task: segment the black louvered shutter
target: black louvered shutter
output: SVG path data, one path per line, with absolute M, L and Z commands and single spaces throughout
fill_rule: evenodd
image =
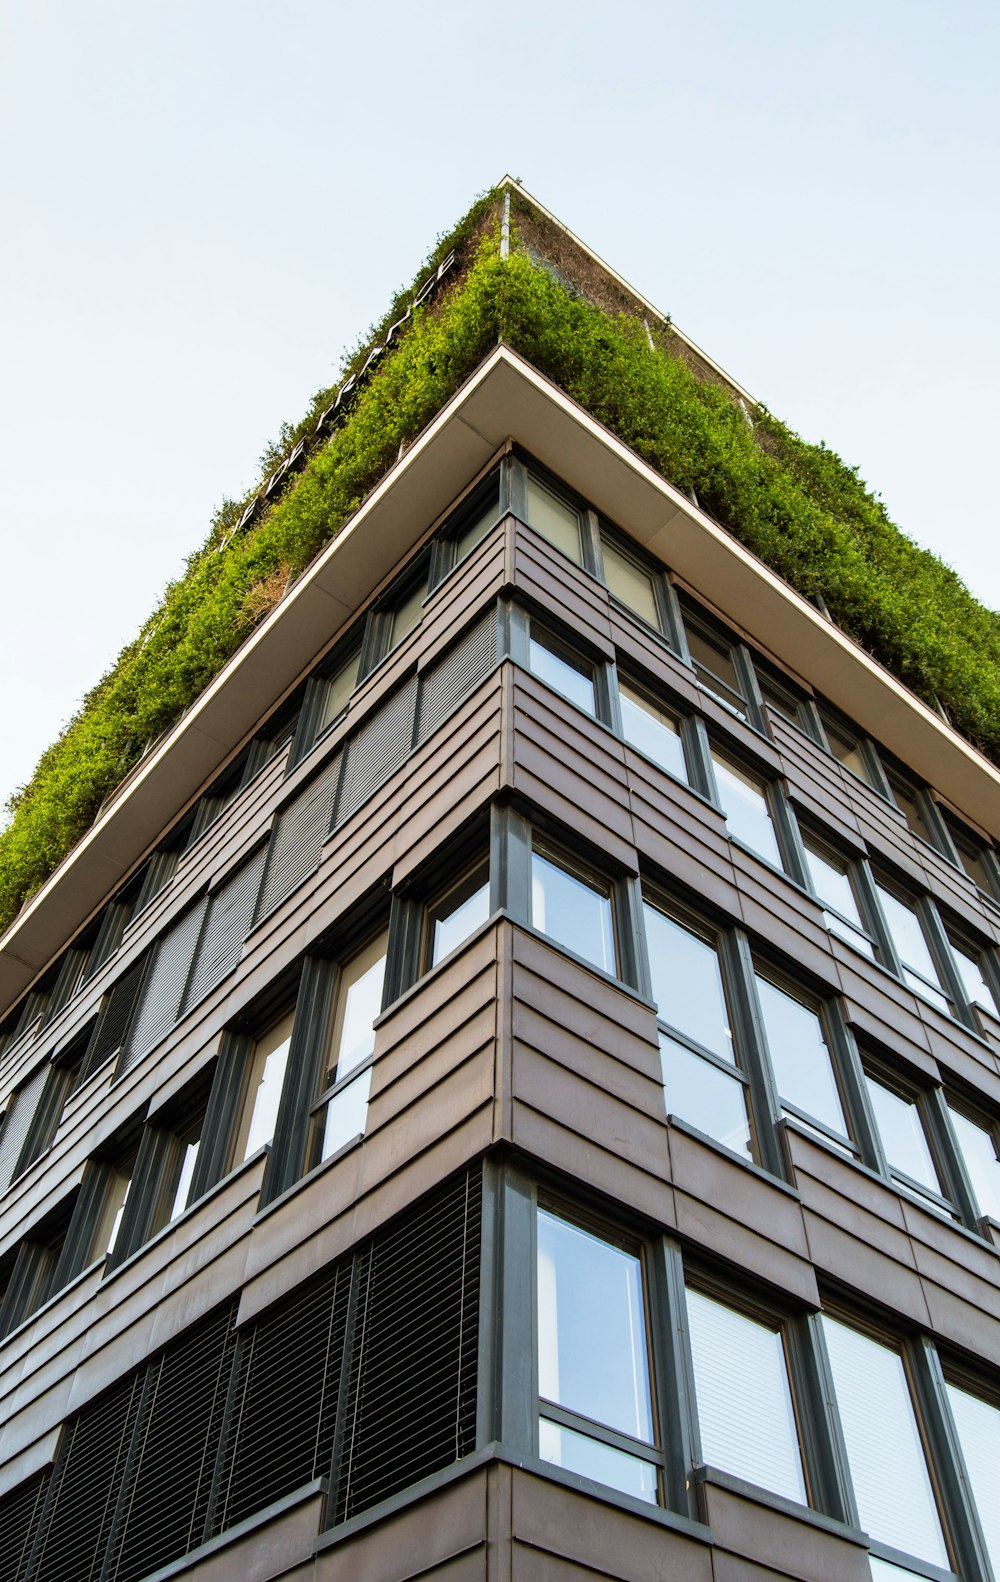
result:
M 467 1454 L 475 1447 L 481 1196 L 481 1177 L 472 1171 L 453 1180 L 383 1232 L 359 1258 L 357 1308 L 353 1323 L 344 1431 L 341 1437 L 333 1520 L 342 1521 Z
M 178 1019 L 181 1002 L 208 901 L 204 897 L 175 923 L 157 943 L 149 974 L 119 1062 L 119 1072 L 129 1069 L 162 1039 Z
M 147 952 L 140 956 L 113 986 L 103 1003 L 102 1012 L 84 1060 L 81 1076 L 82 1081 L 118 1053 L 125 1038 L 151 953 Z
M 112 1556 L 105 1573 L 105 1582 L 134 1582 L 202 1543 L 235 1345 L 235 1306 L 227 1306 L 202 1322 L 150 1364 L 143 1412 L 119 1501 Z
M 414 676 L 393 693 L 349 739 L 345 748 L 345 769 L 337 806 L 336 821 L 340 825 L 403 761 L 412 749 L 418 680 Z
M 0 1498 L 0 1554 L 5 1582 L 26 1582 L 32 1543 L 44 1500 L 50 1469 L 45 1469 Z
M 417 742 L 423 742 L 494 667 L 496 662 L 497 616 L 492 608 L 483 619 L 474 624 L 443 657 L 423 674 L 420 684 L 417 731 Z
M 184 995 L 183 1012 L 194 1005 L 236 966 L 240 958 L 244 941 L 251 926 L 258 898 L 266 848 L 262 848 L 211 896 L 193 968 Z
M 0 1125 L 0 1191 L 5 1190 L 12 1180 L 17 1166 L 50 1069 L 45 1061 L 12 1096 L 3 1121 Z
M 212 1529 L 219 1532 L 315 1478 L 329 1474 L 350 1290 L 351 1259 L 346 1259 L 260 1317 L 241 1335 L 227 1417 L 227 1430 Z
M 318 866 L 330 825 L 340 759 L 338 754 L 280 814 L 271 836 L 257 916 L 264 917 Z
M 94 1582 L 100 1573 L 140 1399 L 142 1371 L 131 1375 L 81 1413 L 66 1427 L 42 1514 L 37 1553 L 32 1570 L 33 1582 Z

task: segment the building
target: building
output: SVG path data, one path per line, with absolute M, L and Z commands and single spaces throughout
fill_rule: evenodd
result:
M 0 943 L 6 1021 L 0 1059 L 0 1553 L 10 1582 L 314 1579 L 842 1579 L 1000 1575 L 1000 964 L 998 770 L 826 617 L 519 354 L 495 345 L 169 733 L 153 746 Z M 561 246 L 536 265 L 625 288 L 547 216 Z M 685 342 L 733 404 L 747 399 Z

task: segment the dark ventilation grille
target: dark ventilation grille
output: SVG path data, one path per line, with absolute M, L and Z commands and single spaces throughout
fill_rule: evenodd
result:
M 83 1080 L 117 1054 L 124 1040 L 149 958 L 148 951 L 136 961 L 114 985 L 104 1001 L 101 1015 L 85 1058 L 81 1075 Z
M 329 828 L 339 766 L 339 753 L 280 814 L 271 836 L 258 914 L 262 918 L 317 867 Z
M 390 696 L 350 738 L 345 747 L 346 760 L 343 780 L 337 806 L 336 822 L 340 824 L 404 761 L 412 748 L 416 702 L 417 680 L 414 676 Z
M 33 1582 L 95 1582 L 99 1578 L 138 1407 L 142 1374 L 132 1375 L 78 1416 L 67 1428 L 58 1455 L 42 1519 L 43 1528 Z
M 0 1127 L 0 1192 L 10 1184 L 27 1138 L 30 1126 L 40 1099 L 50 1067 L 44 1062 L 21 1087 L 13 1094 L 4 1119 Z
M 339 1394 L 339 1382 L 348 1310 L 351 1266 L 349 1258 L 263 1316 L 241 1336 L 231 1397 L 227 1442 L 222 1463 L 214 1530 L 219 1531 L 315 1478 L 329 1474 Z
M 429 668 L 421 678 L 418 709 L 417 740 L 422 743 L 494 667 L 496 660 L 497 617 L 495 610 L 490 610 L 486 617 L 477 622 L 436 664 Z
M 259 892 L 266 848 L 262 848 L 210 897 L 208 910 L 193 969 L 185 992 L 183 1009 L 186 1010 L 196 1003 L 238 964 L 246 936 L 251 926 Z
M 104 1574 L 105 1582 L 134 1582 L 202 1543 L 235 1344 L 235 1307 L 224 1308 L 186 1334 L 182 1340 L 149 1364 L 143 1409 L 122 1487 L 112 1557 Z
M 469 1173 L 449 1183 L 381 1235 L 357 1258 L 357 1309 L 354 1317 L 344 1428 L 341 1440 L 334 1520 L 342 1521 L 469 1453 L 475 1445 L 481 1188 L 479 1176 Z
M 119 1072 L 129 1069 L 161 1040 L 176 1022 L 207 902 L 203 899 L 193 907 L 158 941 L 149 975 L 119 1063 Z
M 26 1582 L 31 1548 L 49 1477 L 49 1469 L 46 1468 L 0 1499 L 0 1554 L 5 1582 Z

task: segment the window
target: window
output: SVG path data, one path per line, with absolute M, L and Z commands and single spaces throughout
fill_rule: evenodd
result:
M 843 766 L 874 789 L 881 789 L 880 781 L 881 777 L 876 770 L 877 760 L 872 746 L 861 739 L 848 723 L 832 713 L 827 707 L 820 707 L 819 714 L 828 751 Z
M 657 598 L 657 576 L 601 532 L 601 545 L 605 583 L 611 595 L 650 626 L 662 631 L 664 625 Z
M 364 623 L 364 632 L 357 680 L 364 679 L 414 630 L 421 620 L 428 593 L 430 569 L 430 550 L 425 549 L 372 607 Z
M 375 1040 L 373 1023 L 380 1014 L 383 1001 L 388 934 L 383 930 L 338 967 L 330 1036 L 325 1055 L 325 1067 L 321 1080 L 322 1092 L 312 1108 L 308 1162 L 313 1167 L 365 1131 Z
M 951 1013 L 951 1003 L 943 989 L 938 971 L 924 932 L 919 903 L 890 890 L 884 882 L 876 880 L 874 887 L 889 940 L 898 962 L 898 973 L 914 991 L 946 1013 Z
M 946 1381 L 947 1397 L 956 1428 L 967 1475 L 976 1504 L 988 1555 L 995 1575 L 1000 1575 L 1000 1505 L 996 1489 L 997 1469 L 1000 1464 L 1000 1409 L 992 1402 L 956 1383 Z
M 733 645 L 725 634 L 711 626 L 706 619 L 694 612 L 690 604 L 685 603 L 683 612 L 685 629 L 691 662 L 700 686 L 739 718 L 749 720 L 749 715 L 744 682 L 737 665 Z
M 806 1121 L 841 1142 L 847 1138 L 848 1130 L 831 1052 L 818 1011 L 767 978 L 757 974 L 756 985 L 771 1065 L 784 1111 Z
M 808 1500 L 802 1452 L 793 1400 L 788 1358 L 781 1324 L 749 1315 L 689 1285 L 686 1298 L 703 1462 L 804 1505 Z
M 593 663 L 579 655 L 532 621 L 530 627 L 528 642 L 528 665 L 531 671 L 547 684 L 592 717 L 597 717 L 597 693 L 595 669 Z
M 284 1015 L 254 1041 L 248 1062 L 231 1151 L 231 1167 L 239 1165 L 259 1149 L 272 1141 L 286 1071 L 294 1018 L 294 1008 Z
M 993 985 L 996 980 L 996 969 L 989 952 L 964 939 L 960 941 L 953 933 L 948 933 L 948 941 L 953 959 L 967 1004 L 976 1007 L 987 1019 L 986 1025 L 1000 1032 L 997 1022 L 999 1015 L 997 992 Z
M 361 654 L 359 645 L 355 647 L 331 666 L 329 673 L 320 682 L 321 689 L 314 735 L 319 736 L 343 714 L 357 684 Z
M 725 816 L 729 835 L 753 851 L 772 866 L 781 868 L 781 856 L 774 830 L 765 782 L 713 747 L 711 756 L 719 803 Z
M 946 1200 L 931 1144 L 925 1109 L 920 1090 L 907 1083 L 899 1074 L 869 1061 L 865 1066 L 864 1079 L 888 1173 L 900 1188 L 940 1211 L 954 1213 Z
M 940 849 L 941 842 L 934 819 L 934 809 L 926 791 L 895 768 L 887 770 L 887 777 L 893 800 L 902 814 L 911 833 L 936 849 Z
M 949 1098 L 946 1102 L 949 1117 L 962 1161 L 971 1185 L 980 1213 L 1000 1223 L 1000 1128 Z
M 944 812 L 943 819 L 961 867 L 979 890 L 994 900 L 1000 899 L 1000 872 L 997 865 L 996 854 L 992 847 L 981 841 L 963 824 Z
M 824 923 L 830 931 L 874 960 L 875 949 L 871 938 L 864 925 L 849 861 L 803 830 L 802 839 L 807 873 L 813 892 L 824 907 Z
M 667 1111 L 744 1157 L 753 1152 L 747 1078 L 737 1067 L 728 1001 L 717 947 L 709 935 L 696 932 L 647 900 L 643 908 L 653 992 L 660 1024 L 661 1059 Z
M 540 1207 L 537 1214 L 537 1305 L 539 1420 L 540 1458 L 654 1504 L 657 1500 L 661 1459 L 655 1445 L 642 1264 L 637 1252 L 613 1243 Z
M 495 472 L 486 482 L 475 490 L 445 526 L 440 539 L 440 544 L 444 550 L 442 575 L 461 564 L 487 535 L 498 519 L 500 510 L 499 491 L 499 475 Z
M 874 1540 L 950 1570 L 950 1565 L 903 1357 L 898 1350 L 826 1314 L 822 1324 L 833 1376 L 836 1399 L 860 1524 Z
M 680 717 L 653 701 L 650 695 L 620 676 L 619 693 L 623 734 L 626 741 L 672 776 L 683 781 L 688 780 Z
M 24 1322 L 49 1300 L 66 1283 L 61 1276 L 60 1265 L 76 1200 L 75 1192 L 31 1230 L 18 1247 L 9 1279 L 0 1304 L 0 1335 L 5 1335 Z
M 488 919 L 490 907 L 490 884 L 488 859 L 483 859 L 429 902 L 425 910 L 423 952 L 423 971 L 429 970 L 460 945 L 477 928 Z
M 66 1104 L 79 1084 L 87 1049 L 94 1031 L 95 1021 L 91 1020 L 70 1042 L 65 1048 L 56 1054 L 50 1066 L 17 1168 L 18 1174 L 46 1152 L 56 1135 Z
M 526 482 L 528 523 L 553 545 L 577 564 L 583 565 L 582 514 L 580 510 L 529 471 Z
M 611 883 L 574 864 L 571 860 L 535 838 L 532 842 L 530 924 L 560 945 L 607 973 L 614 975 L 617 970 L 613 889 Z

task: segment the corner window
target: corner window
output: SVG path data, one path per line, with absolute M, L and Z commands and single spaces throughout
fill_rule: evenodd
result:
M 951 1013 L 951 1002 L 943 990 L 938 971 L 925 936 L 918 903 L 890 890 L 884 883 L 876 880 L 874 887 L 890 941 L 897 958 L 901 977 L 914 991 L 946 1013 Z
M 772 821 L 766 784 L 762 779 L 738 764 L 713 747 L 711 756 L 719 803 L 725 817 L 729 835 L 750 849 L 773 867 L 782 868 L 781 856 Z
M 374 1023 L 382 1009 L 388 935 L 384 930 L 344 961 L 338 970 L 331 1029 L 320 1095 L 313 1107 L 310 1120 L 309 1166 L 317 1165 L 365 1131 L 375 1040 Z
M 872 959 L 875 955 L 874 945 L 863 921 L 849 861 L 803 831 L 803 846 L 807 872 L 813 892 L 824 908 L 824 922 L 827 929 Z
M 578 565 L 583 565 L 582 514 L 579 509 L 529 471 L 526 477 L 527 505 L 527 517 L 529 524 L 555 547 Z
M 718 950 L 710 936 L 699 934 L 647 900 L 643 910 L 653 992 L 660 1028 L 661 1061 L 667 1111 L 746 1158 L 753 1151 L 747 1079 L 737 1066 L 729 1009 Z
M 499 512 L 499 477 L 494 473 L 488 483 L 481 486 L 448 523 L 443 534 L 443 540 L 450 549 L 446 570 L 452 569 L 466 559 L 485 537 L 498 520 Z
M 759 973 L 755 979 L 769 1055 L 783 1109 L 831 1133 L 839 1140 L 847 1139 L 848 1131 L 831 1053 L 818 1011 Z
M 488 919 L 490 899 L 489 864 L 487 859 L 483 859 L 430 901 L 425 910 L 423 954 L 423 970 L 430 970 Z
M 660 768 L 678 780 L 687 781 L 688 777 L 680 719 L 678 715 L 654 701 L 651 696 L 624 678 L 619 677 L 619 694 L 623 734 L 627 742 L 650 759 Z
M 530 919 L 531 925 L 563 947 L 612 976 L 617 972 L 613 887 L 611 883 L 583 868 L 579 868 L 566 856 L 536 839 L 532 842 Z
M 532 621 L 528 641 L 528 664 L 531 672 L 590 716 L 597 718 L 597 691 L 594 664 L 563 644 L 559 640 Z
M 620 1247 L 540 1207 L 537 1216 L 537 1304 L 539 1419 L 540 1458 L 650 1503 L 658 1501 L 660 1455 L 655 1446 L 643 1274 L 639 1253 Z
M 808 1500 L 802 1452 L 791 1386 L 789 1365 L 781 1323 L 763 1321 L 688 1286 L 686 1297 L 703 1462 L 804 1505 Z

